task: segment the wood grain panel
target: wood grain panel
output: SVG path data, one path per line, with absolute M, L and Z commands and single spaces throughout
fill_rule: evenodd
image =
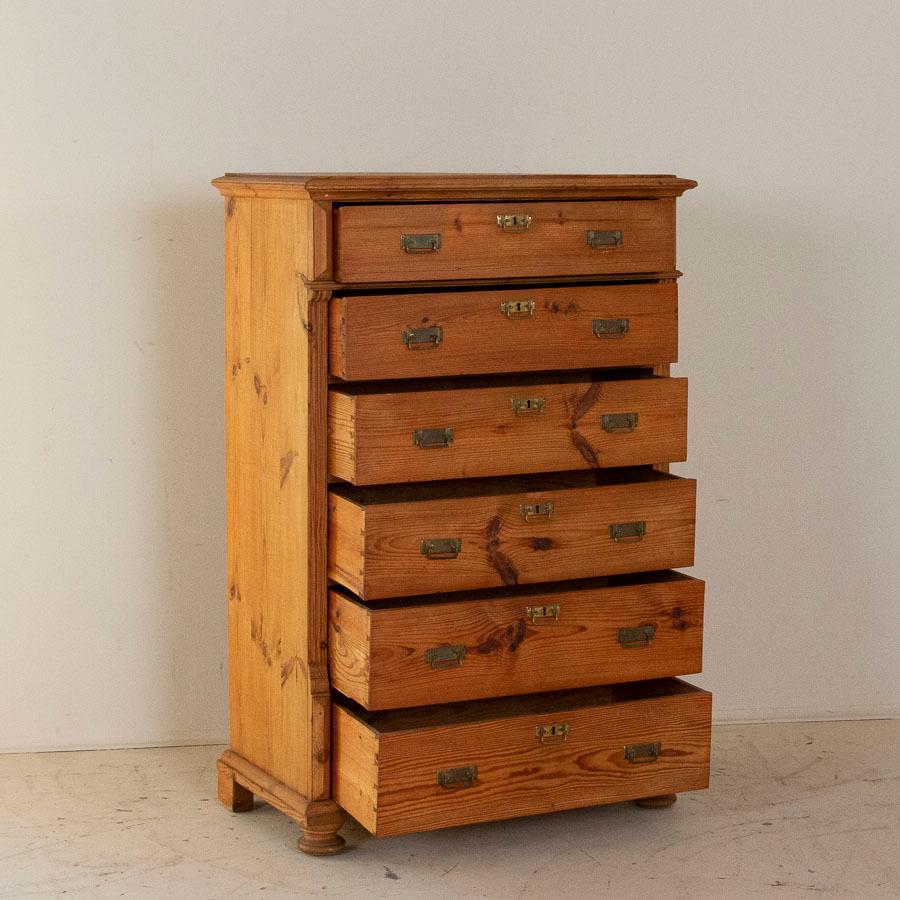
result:
M 567 590 L 568 582 L 540 591 L 502 591 L 489 598 L 454 594 L 419 602 L 414 598 L 401 604 L 369 606 L 334 590 L 330 594 L 329 660 L 333 686 L 368 709 L 385 709 L 522 694 L 695 673 L 701 670 L 704 583 L 672 572 L 641 578 L 618 578 Z M 467 653 L 457 668 L 433 668 L 426 658 L 428 649 L 451 645 L 464 647 Z M 625 647 L 618 641 L 618 629 L 654 625 L 656 632 L 646 647 Z M 526 609 L 551 605 L 560 607 L 557 621 L 532 621 Z
M 337 207 L 334 220 L 335 280 L 347 283 L 445 278 L 512 277 L 539 274 L 543 276 L 659 272 L 675 268 L 675 200 L 663 200 L 552 202 L 484 204 L 480 203 L 355 206 Z M 434 252 L 404 252 L 400 237 L 409 234 L 440 234 L 441 247 Z M 621 245 L 608 249 L 593 249 L 586 240 L 586 230 L 622 232 Z M 521 233 L 500 230 L 497 215 L 528 215 L 533 218 L 528 230 Z
M 641 465 L 685 460 L 687 449 L 687 378 L 635 378 L 618 380 L 510 384 L 506 386 L 354 393 L 355 387 L 332 387 L 329 399 L 329 473 L 357 485 L 391 483 Z M 414 431 L 433 428 L 453 430 L 453 444 L 440 449 L 417 447 L 413 439 Z M 632 414 L 637 416 L 635 431 L 603 429 L 603 415 Z M 537 412 L 518 413 L 512 404 L 534 400 L 543 405 Z
M 361 822 L 377 835 L 392 835 L 698 789 L 708 786 L 711 703 L 710 694 L 675 681 L 672 694 L 651 681 L 647 697 L 559 709 L 548 699 L 546 712 L 533 711 L 518 698 L 507 702 L 506 713 L 482 718 L 475 709 L 468 721 L 454 722 L 441 706 L 412 717 L 398 713 L 399 727 L 392 726 L 389 712 L 369 721 L 337 704 L 335 708 L 335 765 L 345 786 L 363 785 L 364 800 L 346 797 L 351 814 L 362 813 Z M 437 771 L 476 765 L 477 777 L 473 786 L 451 791 L 438 785 Z M 659 758 L 649 763 L 632 763 L 625 759 L 624 746 L 660 742 Z M 564 723 L 570 727 L 565 743 L 542 745 L 535 734 L 538 726 Z M 365 730 L 375 741 L 365 744 Z
M 225 236 L 226 361 L 225 386 L 230 716 L 232 751 L 288 788 L 311 800 L 329 796 L 329 698 L 325 649 L 325 430 L 327 297 L 308 294 L 297 277 L 310 266 L 310 204 L 298 199 L 231 198 L 226 205 Z
M 548 288 L 341 296 L 330 302 L 330 371 L 334 376 L 348 380 L 422 377 L 503 372 L 647 365 L 677 361 L 677 285 L 652 283 L 648 284 L 597 285 Z M 426 349 L 409 350 L 402 337 L 406 329 L 440 326 L 442 343 Z M 628 332 L 620 337 L 595 337 L 591 323 L 601 319 L 628 319 Z M 534 301 L 533 315 L 509 319 L 500 304 Z
M 435 483 L 424 487 L 332 489 L 329 504 L 333 554 L 328 576 L 366 599 L 478 588 L 692 566 L 696 482 L 656 472 L 638 473 L 635 480 L 617 484 L 615 480 L 630 477 L 625 469 L 608 473 L 572 473 L 563 478 L 517 479 Z M 422 555 L 422 540 L 461 537 L 461 552 L 455 559 L 429 559 Z M 609 538 L 609 524 L 645 521 L 647 534 L 637 543 L 619 543 Z M 524 521 L 521 505 L 554 503 L 552 518 Z M 515 493 L 471 494 L 475 491 L 497 490 L 500 486 Z M 452 496 L 458 487 L 470 496 Z

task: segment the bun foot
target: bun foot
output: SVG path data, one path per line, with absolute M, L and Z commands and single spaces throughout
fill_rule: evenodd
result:
M 305 831 L 297 842 L 297 849 L 311 856 L 325 856 L 340 853 L 345 849 L 345 840 L 335 832 L 321 833 Z
M 297 843 L 298 849 L 307 854 L 317 856 L 333 855 L 342 851 L 345 846 L 345 840 L 337 833 L 344 821 L 343 815 L 333 801 L 312 801 L 307 806 L 304 818 L 300 823 L 302 830 L 301 836 Z
M 638 799 L 633 801 L 636 806 L 649 809 L 662 809 L 670 807 L 677 801 L 677 794 L 664 794 Z

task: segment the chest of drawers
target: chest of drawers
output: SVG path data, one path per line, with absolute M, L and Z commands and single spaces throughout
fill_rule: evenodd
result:
M 668 473 L 668 464 L 686 458 L 687 380 L 668 376 L 677 354 L 676 198 L 696 183 L 671 176 L 396 175 L 227 175 L 214 182 L 225 198 L 225 364 L 230 747 L 218 762 L 219 797 L 233 811 L 252 809 L 255 794 L 299 822 L 301 850 L 322 855 L 341 849 L 340 828 L 347 812 L 376 835 L 389 835 L 625 800 L 659 808 L 708 783 L 711 696 L 678 678 L 701 669 L 704 582 L 671 570 L 694 564 L 695 483 Z

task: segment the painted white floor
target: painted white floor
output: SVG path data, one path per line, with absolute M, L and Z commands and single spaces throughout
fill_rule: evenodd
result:
M 648 811 L 625 804 L 389 839 L 372 839 L 354 822 L 343 830 L 352 849 L 340 857 L 314 860 L 295 851 L 296 828 L 287 818 L 265 805 L 240 816 L 224 810 L 215 799 L 214 761 L 221 747 L 10 755 L 0 757 L 0 898 L 48 897 L 283 898 L 291 897 L 532 898 L 622 898 L 900 897 L 900 721 L 720 726 L 714 730 L 714 766 L 710 791 L 683 795 L 671 810 Z

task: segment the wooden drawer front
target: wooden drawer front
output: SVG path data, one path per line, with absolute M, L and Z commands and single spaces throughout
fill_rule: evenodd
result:
M 343 282 L 388 282 L 447 279 L 590 275 L 626 273 L 664 273 L 675 269 L 675 200 L 663 200 L 481 203 L 356 206 L 338 207 L 334 217 L 335 255 L 335 278 Z M 498 225 L 498 216 L 531 217 L 527 230 L 505 230 Z M 404 240 L 414 245 L 404 250 Z M 589 231 L 595 244 L 588 243 Z
M 588 473 L 538 479 L 495 479 L 483 482 L 449 482 L 420 486 L 335 490 L 329 493 L 329 577 L 366 599 L 479 588 L 683 567 L 693 565 L 696 482 L 648 470 L 639 480 L 622 483 L 596 483 L 605 473 Z M 639 522 L 643 536 L 632 533 Z M 622 472 L 607 474 L 624 479 Z
M 650 365 L 677 361 L 677 285 L 656 283 L 442 293 L 343 296 L 330 301 L 329 356 L 332 375 L 347 380 L 419 377 L 502 372 Z
M 687 378 L 635 378 L 622 380 L 514 384 L 501 387 L 473 387 L 356 394 L 352 388 L 333 388 L 329 395 L 329 473 L 357 485 L 378 484 L 613 467 L 680 461 L 686 459 Z
M 382 713 L 354 713 L 336 703 L 333 709 L 333 788 L 336 801 L 370 831 L 378 835 L 393 835 L 699 789 L 708 786 L 711 711 L 711 694 L 676 680 L 590 689 L 562 695 L 547 695 Z M 557 725 L 555 736 L 547 731 Z
M 677 573 L 660 573 L 638 579 L 627 576 L 595 582 L 579 588 L 463 594 L 443 595 L 449 602 L 438 602 L 435 596 L 388 606 L 368 606 L 333 589 L 329 601 L 329 660 L 332 686 L 370 710 L 385 709 L 567 689 L 695 673 L 701 670 L 704 583 Z

